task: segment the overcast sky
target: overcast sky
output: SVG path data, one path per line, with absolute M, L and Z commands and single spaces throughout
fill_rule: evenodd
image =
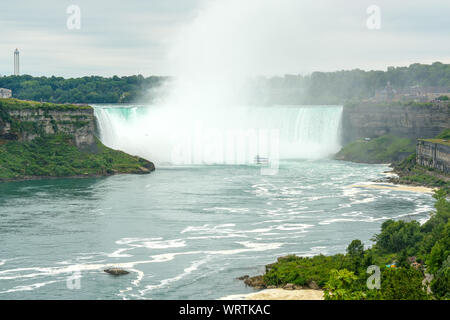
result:
M 316 70 L 325 71 L 356 68 L 367 69 L 384 69 L 391 65 L 408 65 L 415 62 L 428 63 L 435 61 L 450 63 L 450 0 L 409 1 L 321 0 L 308 1 L 292 0 L 225 0 L 221 1 L 191 0 L 52 0 L 2 0 L 0 15 L 0 75 L 10 75 L 13 71 L 13 52 L 16 47 L 20 50 L 21 74 L 72 77 L 90 75 L 170 75 L 187 74 L 197 68 L 214 72 L 232 69 L 245 70 L 245 74 L 262 75 L 305 74 Z M 77 4 L 81 10 L 81 29 L 67 29 L 67 6 Z M 378 5 L 381 11 L 381 29 L 369 29 L 366 24 L 369 14 L 365 11 L 372 4 Z

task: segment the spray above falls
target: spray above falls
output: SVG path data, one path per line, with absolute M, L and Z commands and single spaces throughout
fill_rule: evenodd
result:
M 251 164 L 256 156 L 277 159 L 305 158 L 312 159 L 327 157 L 339 150 L 339 130 L 342 107 L 338 106 L 256 106 L 255 92 L 251 90 L 251 79 L 258 75 L 257 70 L 267 69 L 268 65 L 276 66 L 286 61 L 286 57 L 299 57 L 291 50 L 293 43 L 303 44 L 300 34 L 309 32 L 298 27 L 299 17 L 307 17 L 306 5 L 294 5 L 296 1 L 254 0 L 244 1 L 231 0 L 227 1 L 209 1 L 196 17 L 182 28 L 168 55 L 174 79 L 164 91 L 169 93 L 155 105 L 149 106 L 126 107 L 100 106 L 95 109 L 102 141 L 108 146 L 150 159 L 157 164 Z M 324 10 L 319 6 L 308 10 Z

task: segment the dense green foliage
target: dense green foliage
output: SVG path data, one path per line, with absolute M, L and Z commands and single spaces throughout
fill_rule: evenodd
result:
M 450 202 L 447 198 L 448 194 L 442 189 L 435 193 L 436 201 L 435 205 L 436 211 L 432 213 L 430 219 L 422 225 L 415 221 L 408 222 L 388 220 L 382 224 L 380 233 L 374 237 L 375 244 L 370 248 L 365 250 L 360 240 L 355 240 L 347 247 L 347 254 L 339 254 L 332 256 L 297 257 L 292 255 L 287 257 L 279 258 L 277 262 L 266 267 L 266 273 L 263 278 L 266 285 L 275 285 L 280 286 L 288 283 L 303 285 L 313 281 L 325 289 L 325 298 L 338 300 L 345 299 L 412 299 L 416 300 L 429 299 L 448 299 L 450 295 Z M 372 265 L 380 266 L 380 289 L 369 289 L 367 285 L 372 273 L 367 273 L 367 268 Z M 434 274 L 434 279 L 431 284 L 432 294 L 428 294 L 423 284 L 425 273 Z M 389 267 L 392 263 L 396 267 Z M 411 264 L 415 261 L 416 265 Z
M 74 143 L 72 137 L 59 134 L 39 137 L 30 142 L 24 142 L 0 140 L 0 180 L 19 179 L 31 177 L 52 177 L 75 176 L 107 175 L 117 173 L 142 173 L 146 171 L 150 166 L 150 162 L 140 158 L 128 155 L 128 154 L 105 147 L 101 142 L 97 140 L 97 152 L 84 152 L 79 150 Z
M 0 87 L 11 89 L 15 98 L 28 100 L 45 101 L 59 103 L 123 103 L 135 101 L 145 96 L 150 89 L 160 86 L 168 78 L 162 77 L 151 77 L 145 78 L 141 75 L 134 76 L 105 78 L 97 76 L 65 79 L 61 77 L 34 77 L 27 75 L 15 76 L 0 77 Z
M 353 285 L 359 278 L 353 272 L 346 269 L 339 270 L 335 269 L 331 269 L 329 278 L 326 285 L 327 287 L 324 292 L 324 296 L 326 300 L 360 300 L 366 297 L 360 291 L 356 290 L 349 290 L 348 287 Z
M 430 65 L 416 63 L 406 67 L 390 67 L 385 71 L 365 71 L 357 69 L 347 71 L 325 72 L 314 72 L 309 75 L 287 75 L 283 77 L 262 78 L 256 79 L 250 87 L 254 87 L 254 97 L 262 97 L 263 101 L 255 101 L 259 103 L 266 101 L 268 91 L 281 92 L 283 93 L 270 101 L 279 104 L 305 103 L 310 104 L 339 104 L 350 101 L 373 97 L 376 91 L 384 88 L 389 81 L 393 89 L 400 89 L 418 85 L 424 87 L 450 87 L 450 65 L 436 62 Z M 154 89 L 169 78 L 153 76 L 145 78 L 141 75 L 134 76 L 105 78 L 96 76 L 66 79 L 59 77 L 34 77 L 27 75 L 15 76 L 0 77 L 0 87 L 12 89 L 14 98 L 62 103 L 112 103 L 131 102 L 141 99 L 147 95 L 149 89 Z
M 371 141 L 359 140 L 351 143 L 343 147 L 336 155 L 337 159 L 357 162 L 372 163 L 386 163 L 399 160 L 399 156 L 406 153 L 412 153 L 415 149 L 415 144 L 410 139 L 397 137 L 393 135 L 385 135 L 369 140 Z
M 432 290 L 436 296 L 442 299 L 450 299 L 450 257 L 447 257 L 447 260 L 443 263 L 441 267 L 434 275 L 434 279 L 431 285 Z
M 265 275 L 264 276 L 264 282 L 268 285 L 275 285 L 275 286 L 288 283 L 299 285 L 305 285 L 313 280 L 320 286 L 324 285 L 328 278 L 328 273 L 330 268 L 340 268 L 345 259 L 343 255 L 328 256 L 320 255 L 313 258 L 299 257 L 293 255 L 279 258 L 277 263 L 269 266 Z
M 438 139 L 450 139 L 450 129 L 446 129 L 437 136 L 435 137 Z
M 401 221 L 387 220 L 381 225 L 382 232 L 375 237 L 377 248 L 383 253 L 393 253 L 400 252 L 403 250 L 409 250 L 408 254 L 413 255 L 417 251 L 417 247 L 422 239 L 423 236 L 420 231 L 420 224 L 416 221 L 409 222 Z

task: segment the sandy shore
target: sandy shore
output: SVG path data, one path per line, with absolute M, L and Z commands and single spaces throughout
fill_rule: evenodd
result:
M 323 300 L 323 291 L 321 290 L 306 289 L 294 290 L 287 290 L 279 288 L 274 289 L 267 289 L 253 293 L 247 294 L 240 294 L 227 296 L 220 299 L 221 300 Z
M 352 188 L 363 188 L 382 189 L 386 189 L 402 191 L 406 191 L 424 193 L 434 193 L 435 189 L 433 188 L 418 186 L 405 185 L 389 183 L 385 182 L 387 183 L 378 183 L 359 185 L 351 185 L 347 187 Z

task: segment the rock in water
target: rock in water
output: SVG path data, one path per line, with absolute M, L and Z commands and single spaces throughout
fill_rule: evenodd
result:
M 108 268 L 103 271 L 112 275 L 117 275 L 115 276 L 129 274 L 129 272 L 123 269 L 117 268 Z

